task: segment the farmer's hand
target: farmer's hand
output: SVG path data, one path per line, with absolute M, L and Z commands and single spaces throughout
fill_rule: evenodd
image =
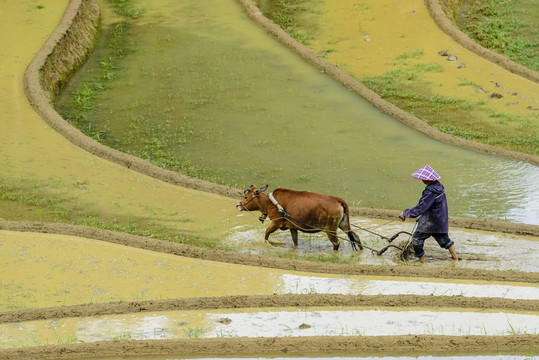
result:
M 397 216 L 403 221 L 404 221 L 406 217 L 405 218 L 404 213 L 403 211 Z

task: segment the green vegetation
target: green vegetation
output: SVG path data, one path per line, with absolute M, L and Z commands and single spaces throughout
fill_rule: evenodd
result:
M 80 198 L 73 194 L 73 190 L 83 191 L 87 181 L 78 181 L 68 184 L 54 178 L 43 181 L 30 178 L 18 178 L 14 180 L 3 178 L 0 181 L 0 213 L 11 215 L 4 220 L 17 221 L 57 222 L 61 223 L 87 226 L 152 238 L 204 248 L 226 250 L 236 250 L 216 239 L 202 237 L 179 233 L 176 229 L 163 226 L 155 223 L 144 216 L 137 217 L 133 215 L 124 217 L 105 212 L 90 204 L 81 202 Z M 323 263 L 358 263 L 354 253 L 348 253 L 320 252 L 316 251 L 299 253 L 293 248 L 275 248 L 265 251 L 265 255 L 275 256 L 284 258 L 308 260 Z M 15 310 L 24 308 L 22 304 L 15 303 L 8 305 Z M 3 289 L 13 285 L 0 283 L 0 296 Z M 308 241 L 308 235 L 300 234 L 300 241 Z M 341 244 L 342 248 L 350 245 L 344 240 Z M 146 209 L 150 212 L 157 212 L 153 209 Z M 291 239 L 287 239 L 287 243 L 291 244 Z
M 397 68 L 377 77 L 360 79 L 365 85 L 388 101 L 426 121 L 430 125 L 445 133 L 474 141 L 534 155 L 539 155 L 539 134 L 537 117 L 534 113 L 529 116 L 519 116 L 507 113 L 496 112 L 486 106 L 486 102 L 475 102 L 455 97 L 445 97 L 433 94 L 423 77 L 426 72 L 443 71 L 438 64 L 418 62 L 423 54 L 423 50 L 417 49 L 397 55 L 391 64 Z M 517 18 L 525 18 L 523 4 L 517 7 L 516 0 L 482 0 L 473 2 L 472 16 L 466 23 L 477 36 L 485 41 L 484 46 L 502 49 L 504 54 L 535 70 L 539 69 L 539 44 L 537 37 L 539 30 L 536 26 L 536 18 L 531 17 L 526 21 Z M 297 36 L 298 30 L 316 26 L 305 16 L 317 6 L 303 0 L 303 7 L 292 0 L 273 0 L 271 8 L 262 9 L 266 15 L 299 41 L 303 42 L 303 35 Z M 321 56 L 326 57 L 337 50 L 331 49 L 319 52 Z M 524 1 L 532 10 L 539 7 L 529 0 Z M 461 86 L 479 86 L 464 79 Z M 309 36 L 312 40 L 314 36 L 311 32 Z M 287 20 L 281 22 L 280 17 Z
M 307 7 L 303 6 L 303 3 L 307 0 L 277 0 L 271 2 L 271 5 L 269 9 L 264 9 L 265 15 L 276 24 L 279 26 L 296 39 L 305 45 L 309 45 L 309 41 L 313 38 L 311 33 L 304 29 L 300 29 L 296 20 L 299 15 L 304 15 L 310 11 Z M 260 2 L 255 0 L 255 1 L 260 8 Z
M 537 119 L 531 116 L 521 116 L 505 113 L 499 113 L 487 107 L 485 101 L 475 102 L 453 97 L 444 97 L 430 93 L 423 77 L 424 73 L 443 71 L 438 64 L 410 63 L 401 60 L 411 58 L 410 54 L 405 53 L 397 56 L 392 64 L 401 66 L 378 77 L 362 79 L 363 83 L 386 100 L 426 121 L 432 126 L 443 132 L 466 139 L 539 156 L 539 143 Z M 462 80 L 461 86 L 477 86 L 472 82 Z
M 82 225 L 159 239 L 206 248 L 230 250 L 215 239 L 205 238 L 178 233 L 176 229 L 169 228 L 156 224 L 143 216 L 138 217 L 134 216 L 124 217 L 105 212 L 89 204 L 82 203 L 79 197 L 74 194 L 73 190 L 83 191 L 85 182 L 76 182 L 72 184 L 67 184 L 58 179 L 51 178 L 45 181 L 41 181 L 30 178 L 19 178 L 15 179 L 0 179 L 0 213 L 11 215 L 4 220 L 21 221 L 58 222 L 77 225 Z
M 537 25 L 537 11 L 539 11 L 539 4 L 534 0 L 519 1 L 515 0 L 483 0 L 471 2 L 471 6 L 465 12 L 466 17 L 460 16 L 458 25 L 460 29 L 477 42 L 483 46 L 507 57 L 535 71 L 539 71 L 539 29 Z

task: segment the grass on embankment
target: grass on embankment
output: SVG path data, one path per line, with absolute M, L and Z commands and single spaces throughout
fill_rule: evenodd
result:
M 489 0 L 475 1 L 467 0 L 462 2 L 457 20 L 457 26 L 471 38 L 482 46 L 507 57 L 535 71 L 539 71 L 539 29 L 537 25 L 538 19 L 539 3 L 535 0 Z
M 531 116 L 518 116 L 513 114 L 497 112 L 487 106 L 487 101 L 470 101 L 456 97 L 448 97 L 431 94 L 423 76 L 429 72 L 440 72 L 444 70 L 436 63 L 412 63 L 406 60 L 413 57 L 419 58 L 423 52 L 419 50 L 413 52 L 400 54 L 394 60 L 393 64 L 398 65 L 397 69 L 376 77 L 362 79 L 363 83 L 386 100 L 424 120 L 430 125 L 443 132 L 466 139 L 507 149 L 535 155 L 539 155 L 538 120 Z M 478 86 L 463 79 L 459 85 L 464 86 L 471 86 L 477 88 Z

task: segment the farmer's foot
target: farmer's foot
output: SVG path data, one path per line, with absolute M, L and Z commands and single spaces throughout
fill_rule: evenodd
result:
M 425 263 L 425 259 L 424 256 L 422 256 L 419 258 L 419 262 L 421 263 Z
M 458 261 L 458 255 L 457 257 L 456 251 L 454 247 L 455 246 L 452 246 L 448 249 L 451 255 L 453 260 Z

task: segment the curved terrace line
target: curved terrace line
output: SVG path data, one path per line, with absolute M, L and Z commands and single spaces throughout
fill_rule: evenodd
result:
M 425 4 L 431 17 L 438 27 L 441 30 L 445 33 L 454 41 L 465 48 L 479 56 L 501 67 L 506 70 L 516 74 L 534 82 L 539 83 L 539 73 L 520 64 L 502 55 L 492 51 L 480 45 L 470 38 L 463 32 L 456 27 L 443 10 L 438 0 L 425 0 Z
M 346 337 L 332 336 L 323 336 L 284 338 L 221 338 L 199 339 L 155 340 L 130 340 L 88 343 L 81 343 L 65 345 L 53 345 L 14 349 L 0 350 L 0 356 L 10 360 L 36 358 L 45 359 L 78 358 L 84 359 L 88 357 L 122 355 L 122 356 L 152 354 L 176 354 L 180 352 L 184 355 L 207 354 L 272 353 L 286 354 L 295 353 L 360 352 L 378 353 L 388 351 L 395 352 L 396 348 L 400 352 L 428 352 L 435 348 L 437 352 L 476 351 L 484 351 L 488 349 L 495 351 L 533 351 L 539 347 L 539 335 L 486 336 L 404 335 L 379 337 L 367 336 L 350 336 Z
M 407 265 L 386 265 L 382 266 L 374 265 L 318 263 L 302 260 L 296 260 L 230 251 L 210 249 L 169 242 L 167 241 L 85 226 L 55 223 L 22 222 L 0 221 L 0 230 L 45 233 L 83 237 L 137 248 L 198 259 L 253 266 L 325 274 L 366 275 L 385 276 L 418 277 L 425 277 L 449 279 L 459 279 L 539 283 L 539 273 L 515 271 L 498 271 L 478 269 L 456 268 L 446 268 L 442 271 L 435 267 L 422 267 Z
M 132 155 L 126 154 L 101 144 L 86 136 L 60 116 L 52 107 L 51 102 L 60 87 L 80 63 L 86 58 L 92 47 L 96 36 L 100 12 L 95 0 L 71 0 L 59 25 L 51 35 L 29 65 L 24 75 L 24 84 L 25 92 L 33 108 L 50 126 L 75 145 L 90 153 L 156 179 L 184 187 L 233 198 L 238 198 L 242 194 L 240 190 L 183 175 L 177 172 L 166 170 Z M 238 0 L 245 9 L 250 17 L 280 41 L 305 59 L 381 109 L 406 124 L 436 139 L 458 146 L 529 163 L 538 166 L 539 157 L 498 148 L 455 137 L 436 130 L 418 118 L 387 102 L 353 78 L 292 38 L 279 27 L 264 16 L 251 0 Z M 526 235 L 539 235 L 539 225 L 513 224 L 498 220 L 494 220 L 451 217 L 451 226 L 475 229 L 505 232 Z M 352 215 L 375 218 L 394 219 L 398 215 L 398 210 L 391 210 L 351 207 Z
M 467 298 L 455 296 L 396 295 L 347 295 L 325 294 L 285 294 L 283 295 L 256 295 L 248 296 L 244 295 L 217 297 L 183 298 L 162 300 L 136 301 L 129 301 L 95 304 L 86 304 L 48 308 L 40 308 L 5 312 L 0 314 L 0 323 L 17 323 L 25 321 L 47 320 L 74 317 L 84 317 L 145 312 L 232 309 L 288 307 L 319 307 L 324 306 L 339 307 L 339 311 L 344 307 L 362 306 L 369 307 L 411 307 L 483 309 L 507 311 L 539 311 L 539 300 L 519 300 L 499 298 Z

